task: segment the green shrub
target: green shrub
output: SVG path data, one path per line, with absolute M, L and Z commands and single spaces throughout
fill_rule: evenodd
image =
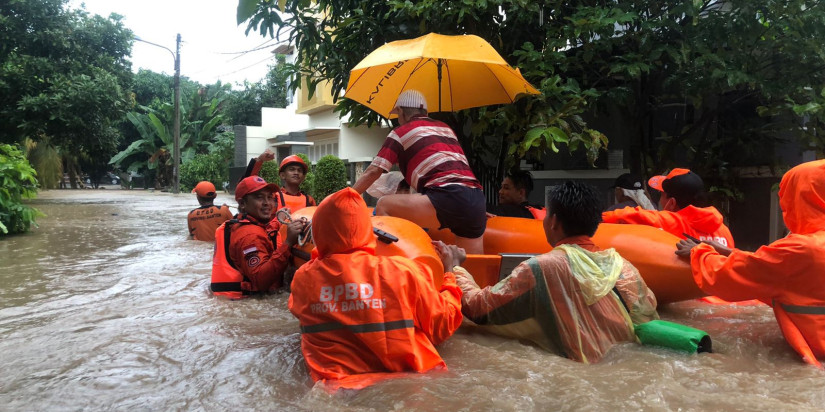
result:
M 268 161 L 263 163 L 261 168 L 259 172 L 259 176 L 269 183 L 275 183 L 280 186 L 281 184 L 278 171 L 278 162 L 274 161 Z
M 315 168 L 315 174 L 312 194 L 316 201 L 320 203 L 325 197 L 347 186 L 347 171 L 345 163 L 340 159 L 333 155 L 328 155 L 320 158 Z
M 36 197 L 37 187 L 36 173 L 34 169 L 18 147 L 7 144 L 0 144 L 0 234 L 14 234 L 28 231 L 32 224 L 36 226 L 35 218 L 44 215 L 38 210 L 23 204 L 23 199 L 30 199 Z
M 218 190 L 222 190 L 224 182 L 228 182 L 228 165 L 219 152 L 212 154 L 199 154 L 194 156 L 189 162 L 185 163 L 181 166 L 180 177 L 181 190 L 185 192 L 191 191 L 197 183 L 204 180 L 212 182 Z

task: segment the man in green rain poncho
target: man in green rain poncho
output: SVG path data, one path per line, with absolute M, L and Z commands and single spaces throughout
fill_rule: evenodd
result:
M 590 240 L 601 220 L 602 206 L 599 193 L 592 186 L 571 182 L 567 182 L 554 188 L 546 198 L 547 213 L 543 225 L 548 242 L 555 247 L 552 251 L 529 259 L 515 268 L 511 274 L 493 286 L 480 289 L 468 272 L 460 266 L 466 256 L 460 248 L 437 243 L 436 247 L 446 268 L 451 268 L 463 293 L 462 312 L 466 318 L 496 334 L 528 340 L 545 349 L 577 361 L 588 363 L 597 363 L 613 345 L 622 342 L 637 342 L 633 326 L 658 319 L 655 296 L 646 286 L 637 269 L 612 249 L 601 250 Z

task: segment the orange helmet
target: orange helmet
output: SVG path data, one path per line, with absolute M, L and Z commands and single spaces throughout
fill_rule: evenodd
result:
M 283 171 L 287 165 L 294 163 L 299 164 L 303 169 L 305 175 L 308 171 L 308 167 L 302 158 L 296 155 L 291 155 L 284 158 L 281 162 L 279 168 L 279 172 Z

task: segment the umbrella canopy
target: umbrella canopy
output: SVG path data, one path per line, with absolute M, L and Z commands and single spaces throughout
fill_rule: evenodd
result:
M 419 90 L 426 97 L 429 111 L 454 111 L 487 105 L 512 103 L 520 94 L 538 94 L 540 93 L 523 78 L 518 70 L 510 67 L 489 43 L 477 36 L 471 35 L 448 36 L 431 33 L 415 39 L 395 41 L 382 46 L 371 53 L 352 69 L 345 96 L 361 103 L 387 118 L 400 93 L 409 89 Z

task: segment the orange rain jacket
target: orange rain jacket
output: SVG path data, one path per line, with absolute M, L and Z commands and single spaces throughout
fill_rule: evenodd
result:
M 602 223 L 640 224 L 660 228 L 682 239 L 685 239 L 684 232 L 701 240 L 712 240 L 731 248 L 734 247 L 734 240 L 729 229 L 723 222 L 723 218 L 719 211 L 713 207 L 700 208 L 690 205 L 676 212 L 666 211 L 646 210 L 640 207 L 632 208 L 628 207 L 602 213 Z
M 239 218 L 227 221 L 216 230 L 216 245 L 213 261 L 211 287 L 214 294 L 236 299 L 247 295 L 267 292 L 282 286 L 284 272 L 287 266 L 290 253 L 289 247 L 285 243 L 276 241 L 277 231 L 269 234 L 262 224 L 250 216 L 243 213 Z
M 806 362 L 822 368 L 817 358 L 825 358 L 825 159 L 796 166 L 786 173 L 782 179 L 779 193 L 784 222 L 791 234 L 752 253 L 736 249 L 727 257 L 718 254 L 710 245 L 701 244 L 693 248 L 691 255 L 691 264 L 695 281 L 702 290 L 728 300 L 740 300 L 756 298 L 771 304 L 784 337 Z
M 212 205 L 197 208 L 189 212 L 188 217 L 188 224 L 190 235 L 194 240 L 207 241 L 215 241 L 215 230 L 224 222 L 234 217 L 227 205 L 218 206 Z
M 298 270 L 293 279 L 288 308 L 300 322 L 302 335 L 302 351 L 313 381 L 330 380 L 329 387 L 358 389 L 390 376 L 385 372 L 420 371 L 447 367 L 434 347 L 452 335 L 462 322 L 460 307 L 461 292 L 452 273 L 445 273 L 440 291 L 433 286 L 433 274 L 429 268 L 403 256 L 375 256 L 375 238 L 366 205 L 358 193 L 350 188 L 346 188 L 325 199 L 315 212 L 312 225 L 316 247 L 312 259 Z
M 598 274 L 594 279 L 581 275 L 583 268 L 574 266 L 568 253 L 561 247 L 523 262 L 514 269 L 511 274 L 497 284 L 480 289 L 468 272 L 459 266 L 455 268 L 457 281 L 463 292 L 462 312 L 469 319 L 495 334 L 532 341 L 544 349 L 583 363 L 597 363 L 614 344 L 622 342 L 635 342 L 634 325 L 658 319 L 655 296 L 647 287 L 637 269 L 612 250 L 601 252 L 588 236 L 574 236 L 562 240 L 559 245 L 568 245 L 591 253 L 589 260 Z M 589 296 L 585 289 L 600 284 L 600 297 Z M 615 267 L 617 279 L 610 281 L 605 269 Z

